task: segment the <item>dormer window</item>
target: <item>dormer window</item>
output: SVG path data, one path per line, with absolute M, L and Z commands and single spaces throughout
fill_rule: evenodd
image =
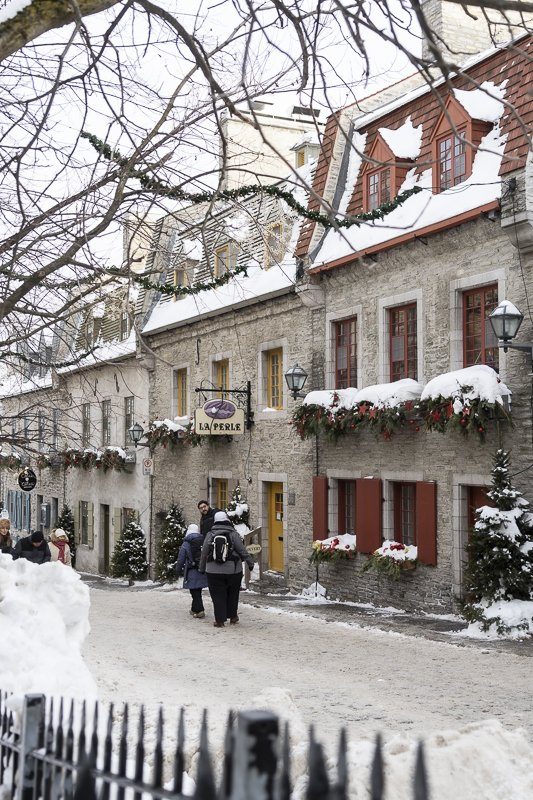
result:
M 446 100 L 444 109 L 441 114 L 431 136 L 433 161 L 434 165 L 433 178 L 434 190 L 438 192 L 447 190 L 463 182 L 472 174 L 473 164 L 476 152 L 484 136 L 491 130 L 492 123 L 472 118 L 464 107 L 452 94 Z M 467 95 L 468 91 L 461 94 Z
M 466 170 L 466 153 L 465 130 L 456 134 L 451 134 L 438 140 L 437 146 L 439 177 L 439 190 L 443 191 L 464 181 L 467 177 Z
M 237 248 L 230 243 L 227 243 L 222 246 L 216 248 L 214 254 L 214 277 L 221 277 L 237 266 Z
M 120 319 L 120 340 L 123 341 L 129 338 L 130 331 L 130 323 L 129 314 L 126 312 L 122 312 Z
M 367 186 L 368 210 L 371 211 L 377 208 L 384 203 L 390 200 L 391 172 L 391 167 L 385 167 L 367 175 Z

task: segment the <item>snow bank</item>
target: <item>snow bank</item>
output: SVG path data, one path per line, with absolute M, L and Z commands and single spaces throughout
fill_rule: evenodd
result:
M 425 387 L 421 395 L 421 400 L 432 399 L 437 399 L 442 396 L 452 399 L 460 396 L 465 400 L 477 398 L 486 402 L 503 404 L 503 396 L 510 396 L 511 392 L 508 388 L 500 379 L 497 373 L 490 367 L 486 365 L 476 365 L 440 375 L 432 379 Z M 466 391 L 466 387 L 472 387 Z
M 96 698 L 96 685 L 81 656 L 81 647 L 89 631 L 89 591 L 75 571 L 59 563 L 35 565 L 24 559 L 13 561 L 10 556 L 0 555 L 0 685 L 4 691 L 13 693 L 19 703 L 24 694 L 33 692 L 70 697 L 83 697 L 88 700 Z
M 497 618 L 510 630 L 498 634 L 496 623 L 492 624 L 488 630 L 483 630 L 481 623 L 476 622 L 469 625 L 467 629 L 456 634 L 468 638 L 491 639 L 512 639 L 519 640 L 533 634 L 533 601 L 513 600 L 509 601 L 501 600 L 488 605 L 484 603 L 480 604 L 483 608 L 483 612 L 486 619 Z M 528 626 L 519 630 L 517 626 Z

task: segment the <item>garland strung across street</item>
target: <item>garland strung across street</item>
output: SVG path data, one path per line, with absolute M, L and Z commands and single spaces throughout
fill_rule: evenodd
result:
M 247 265 L 242 265 L 229 272 L 214 278 L 210 281 L 206 282 L 197 282 L 192 286 L 175 286 L 164 283 L 158 283 L 142 276 L 132 275 L 133 280 L 148 290 L 154 290 L 164 295 L 177 297 L 187 295 L 195 295 L 202 291 L 221 287 L 240 274 L 247 275 Z

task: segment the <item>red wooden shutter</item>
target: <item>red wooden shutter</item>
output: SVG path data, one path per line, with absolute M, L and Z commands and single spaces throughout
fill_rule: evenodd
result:
M 313 540 L 320 540 L 328 538 L 328 480 L 326 476 L 313 476 Z
M 416 482 L 416 532 L 418 552 L 418 560 L 422 563 L 435 566 L 437 562 L 437 484 L 433 482 Z
M 377 478 L 356 479 L 356 551 L 363 553 L 370 553 L 381 546 L 382 542 L 382 480 Z

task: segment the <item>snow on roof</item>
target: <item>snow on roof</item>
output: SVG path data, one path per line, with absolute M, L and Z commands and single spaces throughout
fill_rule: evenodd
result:
M 502 382 L 495 371 L 487 365 L 476 365 L 440 375 L 429 381 L 422 393 L 421 400 L 432 399 L 443 397 L 455 398 L 461 395 L 465 400 L 476 398 L 492 403 L 496 402 L 503 405 L 503 396 L 512 395 L 507 386 Z
M 485 81 L 479 88 L 468 90 L 452 89 L 457 100 L 467 112 L 472 119 L 490 122 L 495 122 L 500 119 L 504 111 L 504 107 L 501 101 L 505 93 L 504 88 L 506 81 L 497 87 L 492 81 Z
M 202 242 L 199 238 L 183 238 L 181 240 L 183 257 L 195 261 L 201 261 L 204 254 L 204 250 Z
M 419 156 L 420 152 L 422 137 L 422 124 L 415 128 L 412 123 L 410 115 L 398 129 L 391 129 L 383 127 L 378 129 L 379 134 L 381 135 L 396 157 L 413 160 Z
M 250 235 L 250 216 L 243 212 L 238 213 L 224 220 L 224 227 L 226 232 L 230 239 L 237 242 L 244 242 Z
M 402 236 L 483 206 L 501 197 L 501 182 L 499 171 L 507 136 L 500 135 L 498 124 L 482 139 L 474 161 L 472 173 L 465 181 L 449 189 L 436 194 L 432 192 L 433 178 L 431 168 L 417 175 L 414 168 L 409 170 L 399 192 L 418 186 L 424 190 L 412 196 L 383 219 L 340 231 L 330 230 L 326 235 L 315 261 L 316 266 L 328 263 Z
M 353 193 L 353 188 L 356 182 L 362 162 L 362 155 L 364 151 L 366 142 L 367 134 L 361 134 L 354 130 L 351 142 L 348 143 L 349 151 L 349 157 L 344 191 L 337 211 L 341 215 L 345 213 Z
M 114 340 L 98 345 L 92 353 L 75 364 L 67 367 L 61 367 L 56 371 L 60 374 L 67 374 L 85 368 L 98 365 L 98 364 L 116 360 L 126 356 L 136 353 L 136 336 L 135 329 L 132 328 L 127 339 L 122 341 Z
M 302 135 L 290 149 L 293 151 L 295 151 L 307 145 L 320 145 L 320 140 L 317 131 L 308 131 Z
M 498 315 L 509 314 L 513 314 L 521 317 L 521 313 L 513 303 L 509 301 L 504 299 L 497 306 L 491 314 L 495 316 Z
M 94 306 L 91 313 L 93 319 L 103 318 L 105 310 L 105 301 L 101 301 Z
M 0 396 L 5 398 L 35 391 L 46 388 L 52 387 L 52 380 L 50 370 L 48 370 L 46 375 L 42 377 L 35 375 L 29 378 L 24 377 L 21 373 L 11 373 L 4 378 L 0 385 Z

